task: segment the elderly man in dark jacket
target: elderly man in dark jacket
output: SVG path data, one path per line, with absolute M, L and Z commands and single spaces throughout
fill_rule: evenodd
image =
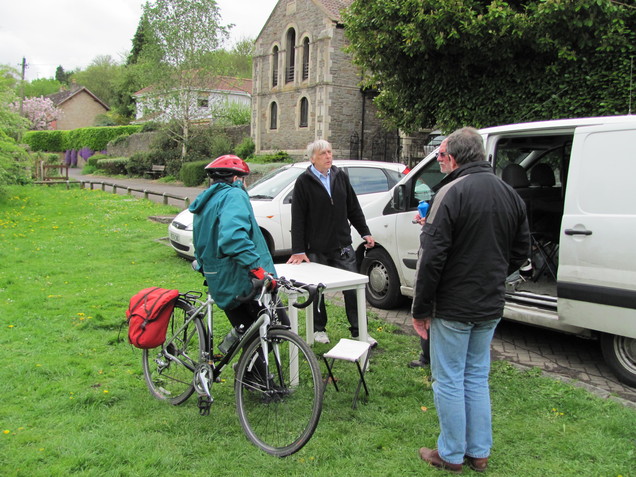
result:
M 420 457 L 434 466 L 461 473 L 464 460 L 473 470 L 482 471 L 486 469 L 492 443 L 491 415 L 488 379 L 490 364 L 490 342 L 503 313 L 506 277 L 521 266 L 529 256 L 530 238 L 525 206 L 518 194 L 494 174 L 492 167 L 486 160 L 482 136 L 473 128 L 463 128 L 448 136 L 445 160 L 452 171 L 443 181 L 422 229 L 412 312 L 414 329 L 425 339 L 430 328 L 431 364 L 435 402 L 440 426 L 437 449 L 420 448 Z
M 375 243 L 371 235 L 357 197 L 345 173 L 332 164 L 332 151 L 331 144 L 325 140 L 318 140 L 308 145 L 307 153 L 312 163 L 297 179 L 294 188 L 292 202 L 292 249 L 293 253 L 288 262 L 295 264 L 310 261 L 358 273 L 356 259 L 352 244 L 350 226 L 354 227 L 366 241 L 365 247 L 373 247 Z M 327 316 L 323 300 L 314 306 L 314 340 L 321 343 L 330 343 L 326 332 Z M 354 290 L 343 291 L 352 338 L 358 336 L 358 316 L 356 294 Z M 369 341 L 373 346 L 378 343 L 369 336 Z

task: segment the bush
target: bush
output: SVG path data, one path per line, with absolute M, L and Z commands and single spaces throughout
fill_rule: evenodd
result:
M 131 126 L 99 127 L 80 128 L 72 130 L 68 132 L 68 148 L 78 150 L 84 147 L 87 147 L 95 151 L 101 151 L 106 149 L 108 143 L 112 140 L 122 135 L 127 136 L 140 130 L 142 126 L 136 125 Z
M 179 178 L 186 187 L 195 187 L 203 184 L 206 180 L 207 174 L 206 176 L 205 167 L 211 161 L 205 160 L 206 161 L 188 162 L 182 165 Z
M 103 159 L 107 159 L 111 158 L 109 156 L 105 154 L 98 153 L 89 157 L 87 161 L 87 164 L 95 168 L 99 167 L 98 166 L 98 161 L 102 160 Z
M 131 155 L 126 166 L 127 170 L 127 174 L 130 176 L 143 176 L 146 171 L 150 170 L 153 163 L 152 159 L 153 153 L 149 152 L 138 152 Z
M 238 146 L 237 145 L 234 151 L 236 155 L 243 159 L 250 158 L 254 153 L 255 149 L 255 145 L 251 137 L 245 137 Z
M 259 155 L 251 157 L 251 161 L 257 163 L 264 163 L 285 162 L 294 162 L 287 152 L 283 151 L 279 151 L 274 154 Z
M 125 175 L 127 172 L 127 164 L 129 160 L 128 158 L 108 158 L 106 159 L 102 159 L 97 161 L 97 168 L 106 172 L 111 175 Z
M 0 129 L 0 191 L 3 185 L 19 184 L 22 185 L 31 182 L 30 159 L 28 152 Z

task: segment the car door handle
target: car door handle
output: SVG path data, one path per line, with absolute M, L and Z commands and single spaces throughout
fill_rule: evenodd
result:
M 587 236 L 592 235 L 592 231 L 588 230 L 579 230 L 571 229 L 567 229 L 564 231 L 565 235 L 571 236 L 576 235 L 582 235 Z

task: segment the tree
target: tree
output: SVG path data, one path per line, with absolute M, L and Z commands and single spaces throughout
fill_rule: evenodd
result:
M 18 74 L 14 69 L 0 64 L 0 191 L 3 184 L 25 183 L 26 179 L 25 172 L 29 157 L 25 149 L 17 144 L 16 140 L 27 126 L 27 120 L 14 111 L 11 105 L 18 102 L 15 90 Z
M 229 26 L 222 25 L 219 8 L 215 0 L 156 0 L 155 4 L 145 3 L 143 14 L 148 22 L 148 31 L 145 35 L 152 35 L 153 41 L 144 41 L 140 63 L 148 81 L 152 85 L 154 97 L 171 105 L 171 113 L 179 125 L 177 136 L 182 146 L 181 160 L 185 159 L 198 100 L 198 87 L 206 77 L 215 73 L 204 60 L 205 54 L 219 49 L 229 35 Z
M 24 93 L 25 97 L 33 97 L 46 96 L 57 92 L 60 90 L 61 84 L 60 82 L 51 78 L 47 79 L 41 78 L 40 79 L 36 79 L 24 85 Z
M 345 32 L 350 42 L 349 52 L 365 74 L 364 86 L 380 90 L 375 102 L 384 118 L 406 131 L 437 126 L 447 131 L 465 125 L 481 126 L 532 120 L 627 113 L 630 83 L 630 59 L 635 53 L 636 10 L 623 2 L 607 0 L 416 0 L 356 0 L 344 15 Z
M 56 107 L 51 99 L 42 97 L 36 98 L 26 98 L 22 104 L 22 115 L 30 121 L 30 130 L 42 130 L 53 129 L 52 124 L 63 115 L 62 110 Z M 12 107 L 15 111 L 19 111 L 20 107 L 19 103 L 15 102 Z
M 85 70 L 74 72 L 71 79 L 76 83 L 85 87 L 107 104 L 109 105 L 116 101 L 117 95 L 115 88 L 123 69 L 122 65 L 118 64 L 110 55 L 101 55 L 94 58 L 91 63 Z
M 73 73 L 73 71 L 65 72 L 64 68 L 60 65 L 56 68 L 55 79 L 55 80 L 63 84 L 69 85 L 70 78 Z

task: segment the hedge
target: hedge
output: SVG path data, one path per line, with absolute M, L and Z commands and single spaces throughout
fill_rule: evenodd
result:
M 129 126 L 101 127 L 94 127 L 82 128 L 66 131 L 30 131 L 26 133 L 23 138 L 23 142 L 31 147 L 31 151 L 63 152 L 68 149 L 79 150 L 83 148 L 88 148 L 94 151 L 100 151 L 105 150 L 108 143 L 118 137 L 123 136 L 127 136 L 141 130 L 142 125 L 131 125 Z
M 180 179 L 186 187 L 195 187 L 200 185 L 205 182 L 207 175 L 204 168 L 209 164 L 208 160 L 204 161 L 186 162 L 181 166 L 180 175 Z
M 31 150 L 35 152 L 41 151 L 46 152 L 63 152 L 67 149 L 66 142 L 69 131 L 55 130 L 53 131 L 29 131 L 24 134 L 22 142 L 30 146 Z

